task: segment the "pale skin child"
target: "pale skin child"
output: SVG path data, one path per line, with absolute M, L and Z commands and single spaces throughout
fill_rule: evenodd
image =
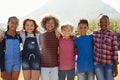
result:
M 21 36 L 23 42 L 23 46 L 22 59 L 22 66 L 24 78 L 26 80 L 39 80 L 40 76 L 40 64 L 39 66 L 40 61 L 40 57 L 39 44 L 39 34 L 40 34 L 38 30 L 37 29 L 38 25 L 36 24 L 35 20 L 31 19 L 25 19 L 23 23 L 23 31 L 20 32 L 20 36 Z
M 67 76 L 67 80 L 74 80 L 75 72 L 75 58 L 74 45 L 74 41 L 72 35 L 73 30 L 73 26 L 68 24 L 64 25 L 62 25 L 61 28 L 61 37 L 59 39 L 59 80 L 65 80 Z

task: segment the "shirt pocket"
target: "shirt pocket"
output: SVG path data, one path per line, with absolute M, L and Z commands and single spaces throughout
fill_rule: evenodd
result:
M 103 43 L 107 45 L 112 45 L 112 37 L 106 36 L 105 36 L 103 40 Z

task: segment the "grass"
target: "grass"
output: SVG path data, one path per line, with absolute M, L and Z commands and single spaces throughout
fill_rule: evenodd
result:
M 120 63 L 118 66 L 118 76 L 114 78 L 116 79 L 114 80 L 120 80 Z M 23 77 L 22 70 L 20 73 L 19 80 L 24 80 Z M 119 63 L 120 61 L 120 55 L 119 56 Z M 77 80 L 76 76 L 75 79 L 76 80 Z M 120 54 L 120 50 L 119 53 Z M 2 80 L 1 78 L 0 80 Z

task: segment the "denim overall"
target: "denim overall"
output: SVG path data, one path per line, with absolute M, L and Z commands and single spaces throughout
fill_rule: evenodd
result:
M 5 40 L 5 57 L 4 55 L 5 59 L 5 68 L 6 72 L 16 71 L 20 71 L 21 62 L 20 51 L 20 36 L 16 35 L 14 37 L 8 38 L 9 35 L 5 34 L 4 38 Z
M 37 38 L 35 34 L 34 33 L 34 37 L 27 37 L 27 33 L 25 31 L 25 38 L 26 36 L 23 48 L 22 61 L 22 69 L 25 70 L 40 70 L 40 54 L 39 47 L 37 42 Z

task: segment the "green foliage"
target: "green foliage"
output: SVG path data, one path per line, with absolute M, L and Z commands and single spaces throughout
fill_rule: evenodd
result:
M 110 26 L 107 28 L 109 29 L 116 33 L 116 34 L 118 38 L 118 48 L 120 51 L 120 19 L 110 19 Z M 94 30 L 98 30 L 99 28 L 98 23 L 97 25 L 97 20 L 96 19 L 89 22 L 89 28 L 88 33 L 92 33 Z M 77 32 L 77 28 L 74 32 L 75 35 L 79 35 L 78 30 Z

